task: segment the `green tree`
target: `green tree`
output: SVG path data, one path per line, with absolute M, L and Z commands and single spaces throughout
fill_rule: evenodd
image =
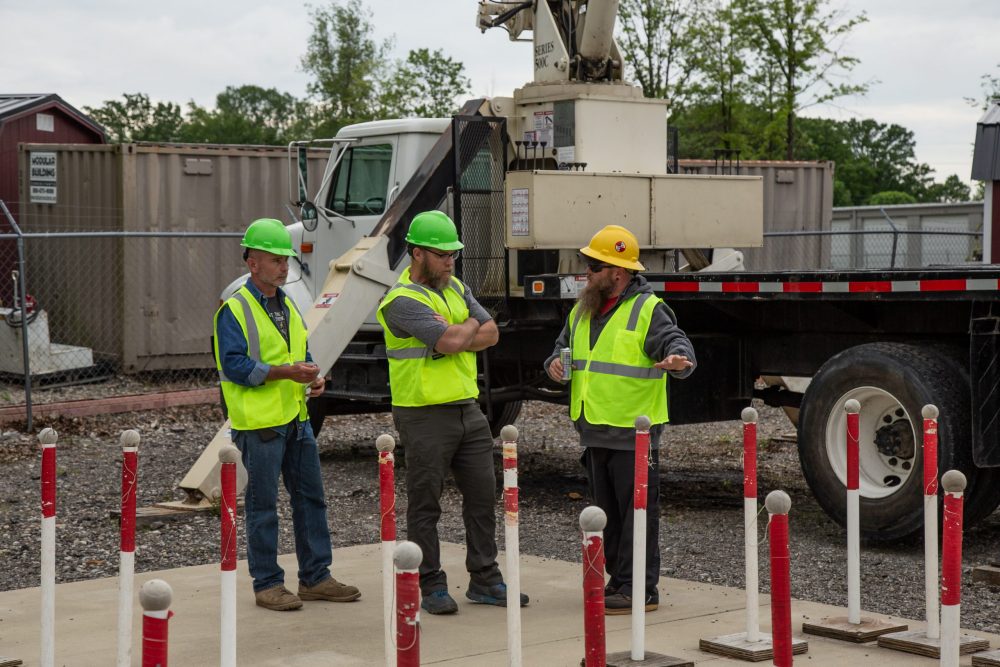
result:
M 121 100 L 107 100 L 99 107 L 83 107 L 86 113 L 105 128 L 112 143 L 124 143 L 138 141 L 161 142 L 172 142 L 181 140 L 181 131 L 184 121 L 180 106 L 169 102 L 152 102 L 146 93 L 124 93 Z
M 432 52 L 425 48 L 410 51 L 405 61 L 396 62 L 395 69 L 382 86 L 378 114 L 382 117 L 403 117 L 407 116 L 428 117 L 450 116 L 459 109 L 458 99 L 469 94 L 472 82 L 464 75 L 464 65 L 447 56 L 439 49 Z
M 619 7 L 619 32 L 628 73 L 642 88 L 646 97 L 670 99 L 675 110 L 684 109 L 688 100 L 688 84 L 695 70 L 697 32 L 696 27 L 705 0 L 621 0 Z
M 981 108 L 984 112 L 988 109 L 992 100 L 1000 98 L 1000 75 L 993 75 L 986 73 L 980 77 L 981 83 L 982 99 L 968 97 L 964 99 L 972 106 Z M 1000 70 L 1000 63 L 996 66 Z
M 874 206 L 899 205 L 913 204 L 917 203 L 917 199 L 909 193 L 897 191 L 883 191 L 875 194 L 869 199 L 868 204 Z
M 956 175 L 952 174 L 940 183 L 935 182 L 928 187 L 924 201 L 933 202 L 966 202 L 972 200 L 972 193 L 970 187 Z
M 343 125 L 375 119 L 380 82 L 384 80 L 388 53 L 392 45 L 391 40 L 376 41 L 373 36 L 372 12 L 364 8 L 360 0 L 348 0 L 344 5 L 335 2 L 324 8 L 311 8 L 313 27 L 305 55 L 301 61 L 303 70 L 314 77 L 307 90 L 318 100 L 318 110 L 322 116 L 316 127 L 318 133 L 331 136 Z
M 274 88 L 264 88 L 254 85 L 230 86 L 216 96 L 215 109 L 206 109 L 192 102 L 188 106 L 188 119 L 181 133 L 184 141 L 200 143 L 283 145 L 296 138 L 303 138 L 311 134 L 309 106 L 306 102 Z
M 777 74 L 775 96 L 776 108 L 769 110 L 784 126 L 784 159 L 796 159 L 796 117 L 803 109 L 842 97 L 867 92 L 868 85 L 837 80 L 857 65 L 859 61 L 842 53 L 843 42 L 855 27 L 867 21 L 865 13 L 847 17 L 842 11 L 828 9 L 829 0 L 734 0 L 733 8 L 740 24 L 747 26 L 749 39 L 753 40 L 753 50 L 756 55 L 755 67 Z

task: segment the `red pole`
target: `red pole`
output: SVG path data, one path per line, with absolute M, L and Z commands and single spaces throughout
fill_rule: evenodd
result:
M 42 667 L 53 667 L 55 636 L 54 628 L 55 584 L 56 492 L 56 450 L 57 432 L 50 428 L 41 431 L 38 437 L 42 450 L 41 475 L 41 542 L 40 565 L 41 607 L 40 631 L 41 637 L 40 663 Z
M 789 496 L 784 491 L 776 490 L 768 494 L 765 505 L 770 515 L 769 530 L 770 534 L 771 600 L 773 664 L 779 667 L 790 667 L 793 662 L 791 633 L 790 563 L 788 514 L 791 504 Z
M 147 582 L 141 587 L 139 595 L 141 604 L 143 608 L 142 667 L 168 667 L 168 625 L 169 619 L 173 614 L 169 609 L 172 597 L 172 590 L 166 582 L 158 579 L 154 579 Z
M 937 504 L 938 484 L 938 442 L 937 419 L 939 412 L 936 406 L 929 404 L 922 407 L 923 425 L 923 461 L 924 517 L 925 598 L 926 636 L 932 639 L 940 639 L 940 619 L 938 593 L 938 508 Z
M 940 665 L 948 667 L 958 667 L 960 654 L 960 616 L 963 508 L 963 493 L 966 486 L 966 478 L 959 470 L 949 470 L 942 476 L 941 483 L 945 492 L 942 543 Z
M 131 665 L 135 537 L 136 509 L 136 497 L 139 433 L 134 430 L 126 430 L 121 435 L 120 440 L 123 452 L 120 527 L 119 596 L 118 615 L 118 644 L 117 667 L 127 667 Z
M 220 591 L 221 595 L 220 636 L 220 667 L 234 667 L 237 663 L 236 657 L 237 637 L 237 605 L 236 578 L 237 556 L 237 463 L 242 455 L 236 447 L 226 444 L 219 449 L 221 494 L 220 501 Z
M 744 536 L 746 615 L 746 641 L 755 642 L 760 640 L 759 625 L 759 569 L 757 537 L 758 533 L 757 526 L 757 427 L 758 413 L 753 407 L 747 407 L 740 413 L 743 424 L 744 513 Z
M 396 643 L 397 667 L 420 667 L 419 626 L 420 592 L 419 585 L 419 566 L 422 559 L 422 553 L 419 547 L 412 542 L 402 541 L 395 547 L 394 560 L 396 571 Z
M 605 578 L 603 544 L 603 530 L 607 521 L 604 511 L 595 506 L 589 506 L 580 514 L 580 525 L 583 532 L 583 570 L 585 653 L 585 667 L 606 667 L 606 651 L 604 593 Z
M 376 440 L 376 445 L 379 450 L 378 458 L 379 468 L 380 503 L 380 533 L 382 542 L 391 542 L 396 540 L 395 488 L 394 475 L 394 457 L 393 450 L 395 443 L 391 436 L 383 434 Z

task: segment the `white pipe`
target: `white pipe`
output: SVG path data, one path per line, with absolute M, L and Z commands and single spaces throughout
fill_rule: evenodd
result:
M 507 575 L 507 623 L 508 645 L 508 667 L 522 667 L 522 640 L 520 598 L 519 541 L 518 525 L 507 523 L 505 527 L 506 563 Z M 505 471 L 505 482 L 508 474 L 512 471 Z M 516 486 L 516 471 L 513 470 L 515 479 L 514 486 Z
M 850 488 L 847 492 L 847 529 L 848 551 L 848 621 L 852 624 L 861 624 L 860 603 L 860 542 L 859 519 L 859 490 Z
M 634 509 L 633 543 L 632 600 L 632 624 L 631 657 L 633 661 L 644 661 L 645 600 L 646 596 L 645 579 L 646 559 L 647 509 Z
M 221 577 L 221 642 L 220 667 L 236 667 L 237 624 L 237 579 L 235 570 L 221 570 Z
M 387 667 L 395 667 L 397 657 L 394 642 L 396 629 L 395 620 L 395 607 L 394 602 L 395 578 L 393 557 L 396 544 L 395 540 L 381 541 L 383 611 L 385 663 Z
M 926 632 L 927 639 L 940 639 L 938 571 L 939 566 L 938 557 L 938 528 L 937 495 L 924 495 L 924 513 L 925 517 L 924 532 L 925 582 Z
M 131 661 L 133 600 L 134 592 L 134 572 L 135 556 L 134 552 L 120 551 L 119 584 L 118 623 L 118 640 L 117 663 L 118 667 L 131 667 Z
M 745 576 L 746 606 L 746 638 L 748 642 L 756 642 L 760 640 L 759 625 L 759 588 L 758 565 L 757 532 L 756 526 L 757 506 L 757 498 L 744 498 L 745 548 Z
M 960 604 L 956 605 L 942 605 L 941 610 L 940 664 L 941 667 L 958 667 L 960 660 Z
M 45 667 L 54 667 L 54 606 L 55 572 L 55 540 L 56 534 L 55 517 L 43 517 L 41 528 L 41 593 L 42 597 L 41 610 L 41 643 L 40 666 Z

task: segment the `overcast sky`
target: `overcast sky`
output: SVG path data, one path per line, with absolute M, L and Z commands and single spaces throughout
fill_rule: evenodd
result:
M 23 0 L 0 0 L 0 93 L 57 93 L 77 107 L 98 105 L 125 92 L 145 92 L 154 99 L 212 106 L 215 95 L 228 85 L 255 84 L 304 96 L 308 79 L 299 68 L 310 30 L 308 11 L 303 3 L 271 0 L 174 0 L 158 3 L 117 0 L 27 2 Z M 851 80 L 875 81 L 868 96 L 840 100 L 835 107 L 810 109 L 805 115 L 869 118 L 902 125 L 915 132 L 917 160 L 931 164 L 940 180 L 953 172 L 968 180 L 975 124 L 982 111 L 967 104 L 962 97 L 981 97 L 980 76 L 1000 73 L 1000 0 L 833 0 L 833 5 L 855 13 L 864 7 L 871 21 L 855 30 L 845 51 L 861 60 Z M 506 33 L 496 28 L 482 35 L 476 27 L 475 0 L 368 0 L 378 38 L 393 37 L 398 58 L 414 47 L 443 48 L 446 54 L 464 63 L 476 95 L 507 95 L 532 77 L 530 44 L 509 42 Z

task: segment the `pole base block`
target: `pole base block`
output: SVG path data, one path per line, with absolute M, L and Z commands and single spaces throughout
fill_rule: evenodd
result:
M 631 658 L 631 650 L 607 654 L 606 667 L 613 667 L 639 666 L 646 667 L 694 667 L 694 662 L 689 660 L 650 652 L 644 652 L 644 660 L 636 661 Z
M 17 667 L 23 664 L 22 660 L 14 658 L 4 657 L 6 656 L 0 656 L 0 667 Z
M 1000 650 L 993 650 L 974 654 L 972 657 L 972 667 L 1000 667 Z
M 888 622 L 872 617 L 861 616 L 861 622 L 856 624 L 849 621 L 847 616 L 826 617 L 815 623 L 803 623 L 802 630 L 805 634 L 810 634 L 855 643 L 864 643 L 872 641 L 884 634 L 902 632 L 908 629 L 908 625 Z
M 886 648 L 933 658 L 940 658 L 940 639 L 927 637 L 925 631 L 911 631 L 886 634 L 878 637 L 878 647 Z M 960 656 L 985 650 L 989 648 L 989 640 L 961 633 L 959 640 Z M 992 664 L 1000 665 L 1000 661 Z
M 699 648 L 703 651 L 746 661 L 757 662 L 773 659 L 773 649 L 772 638 L 768 635 L 761 634 L 758 641 L 747 641 L 747 633 L 734 634 L 699 640 Z M 808 650 L 808 644 L 804 639 L 792 637 L 792 649 L 793 655 L 805 654 Z

